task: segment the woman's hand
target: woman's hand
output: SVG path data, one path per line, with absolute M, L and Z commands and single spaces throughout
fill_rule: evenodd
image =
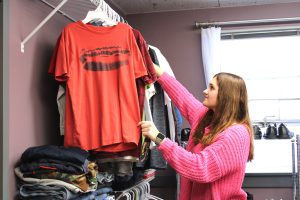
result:
M 156 138 L 159 132 L 153 122 L 149 121 L 142 121 L 137 124 L 141 127 L 142 133 L 143 135 L 153 141 L 155 141 Z
M 157 77 L 159 78 L 164 72 L 164 70 L 154 63 L 153 63 L 156 73 Z

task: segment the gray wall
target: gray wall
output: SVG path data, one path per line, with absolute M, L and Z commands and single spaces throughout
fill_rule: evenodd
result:
M 190 92 L 200 100 L 202 100 L 202 92 L 205 88 L 203 69 L 201 55 L 201 45 L 200 30 L 193 29 L 194 22 L 237 21 L 242 20 L 279 18 L 300 17 L 300 3 L 295 3 L 291 4 L 283 4 L 259 6 L 232 8 L 212 9 L 188 11 L 174 12 L 157 13 L 137 15 L 130 15 L 126 17 L 131 26 L 141 31 L 141 32 L 148 43 L 159 48 L 169 62 L 175 74 L 176 78 L 188 88 Z M 248 191 L 253 193 L 256 199 L 272 199 L 292 199 L 293 192 L 291 175 L 286 177 L 269 176 L 246 177 L 244 185 Z M 164 185 L 165 189 L 161 189 L 162 185 L 157 188 L 152 188 L 152 190 L 157 196 L 169 198 L 171 194 L 175 192 L 174 188 L 167 188 L 171 181 L 175 182 L 174 172 L 172 175 L 172 170 L 168 169 L 162 174 L 157 176 L 152 185 L 155 186 L 160 184 L 164 181 L 168 182 Z M 188 127 L 187 121 L 184 121 L 183 127 Z M 255 183 L 249 186 L 251 182 Z M 263 187 L 260 183 L 264 183 Z M 289 184 L 282 184 L 283 182 Z
M 6 188 L 3 199 L 13 199 L 16 191 L 14 175 L 13 170 L 23 151 L 28 147 L 46 144 L 61 144 L 58 132 L 58 116 L 56 104 L 56 90 L 57 86 L 53 79 L 47 73 L 50 58 L 57 37 L 64 26 L 69 21 L 59 15 L 55 15 L 25 46 L 25 53 L 21 53 L 20 46 L 20 42 L 53 10 L 38 1 L 25 1 L 12 0 L 7 1 L 8 7 L 8 14 L 7 21 L 9 34 L 6 39 L 8 40 L 8 49 L 6 49 L 8 58 L 7 65 L 5 67 L 7 71 L 5 76 L 9 79 L 7 84 L 8 91 L 7 97 L 8 101 L 6 110 L 8 119 L 6 132 L 4 133 L 7 137 L 7 149 L 8 163 L 5 163 L 8 173 L 8 179 L 4 179 L 4 184 Z
M 4 15 L 3 19 L 4 23 L 4 50 L 3 81 L 5 84 L 3 87 L 3 110 L 4 122 L 2 140 L 3 140 L 2 165 L 2 173 L 3 179 L 1 179 L 2 199 L 9 200 L 14 198 L 16 191 L 16 185 L 13 171 L 22 153 L 29 147 L 47 144 L 53 144 L 58 145 L 62 144 L 62 139 L 59 135 L 59 117 L 56 102 L 57 84 L 51 76 L 47 73 L 52 52 L 56 41 L 64 26 L 71 22 L 71 21 L 60 14 L 55 14 L 25 45 L 25 52 L 21 54 L 21 50 L 20 44 L 33 30 L 53 9 L 38 0 L 3 0 L 4 10 Z M 72 8 L 72 12 L 75 13 L 72 17 L 79 19 L 83 19 L 89 9 L 95 7 L 87 0 L 87 7 L 81 6 L 79 1 L 68 1 L 69 5 L 75 2 L 76 7 Z M 62 1 L 50 0 L 48 2 L 55 6 Z
M 182 83 L 200 100 L 202 100 L 202 93 L 205 88 L 205 83 L 202 64 L 201 53 L 201 45 L 200 30 L 193 29 L 194 21 L 201 22 L 232 21 L 259 19 L 285 18 L 294 17 L 300 17 L 300 3 L 286 4 L 256 6 L 252 6 L 235 8 L 220 8 L 188 11 L 174 12 L 156 13 L 136 15 L 129 15 L 126 17 L 130 25 L 136 29 L 140 30 L 147 42 L 152 45 L 158 47 L 168 60 L 174 72 L 177 79 Z M 188 126 L 185 120 L 184 127 Z
M 0 131 L 0 135 L 3 135 L 3 21 L 4 20 L 0 20 L 0 78 L 0 97 L 1 95 L 0 102 Z M 3 141 L 3 137 L 0 137 L 0 142 L 1 146 L 0 151 L 0 159 L 1 157 L 0 164 L 0 180 L 3 180 Z M 1 19 L 3 19 L 3 3 L 1 0 L 0 5 L 0 13 Z M 0 186 L 0 194 L 4 193 L 3 192 L 3 186 L 1 181 Z
M 3 110 L 4 122 L 3 126 L 2 163 L 2 199 L 13 199 L 16 189 L 13 170 L 23 151 L 28 147 L 46 144 L 61 144 L 58 127 L 58 114 L 55 100 L 56 96 L 57 84 L 47 73 L 49 63 L 53 48 L 57 38 L 63 27 L 70 21 L 60 15 L 56 15 L 25 45 L 25 53 L 20 52 L 20 42 L 53 10 L 36 0 L 8 0 L 3 2 L 5 6 L 4 17 L 4 44 L 3 86 Z M 199 30 L 193 30 L 192 27 L 195 21 L 219 21 L 287 17 L 299 17 L 300 3 L 269 6 L 217 9 L 177 12 L 159 13 L 127 16 L 127 19 L 132 26 L 141 31 L 148 43 L 159 48 L 169 61 L 177 77 L 197 98 L 201 99 L 204 88 L 205 90 L 200 47 L 201 43 Z

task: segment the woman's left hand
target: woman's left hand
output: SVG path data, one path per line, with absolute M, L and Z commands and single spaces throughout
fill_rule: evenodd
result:
M 157 128 L 156 127 L 153 122 L 149 121 L 142 121 L 137 124 L 141 127 L 142 133 L 143 135 L 153 141 L 155 141 L 156 138 L 159 132 Z

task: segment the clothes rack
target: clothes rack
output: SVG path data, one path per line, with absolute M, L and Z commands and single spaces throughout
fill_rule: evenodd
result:
M 65 17 L 71 21 L 75 22 L 76 20 L 64 12 L 60 10 L 56 11 L 61 14 Z M 55 6 L 51 4 L 45 0 L 39 0 L 42 2 L 47 5 L 53 9 L 55 9 Z
M 33 31 L 28 34 L 22 42 L 21 40 L 21 52 L 24 53 L 25 51 L 25 45 L 45 24 L 53 15 L 57 12 L 61 14 L 70 20 L 74 22 L 75 21 L 77 21 L 65 13 L 61 11 L 60 12 L 60 8 L 68 2 L 68 0 L 62 0 L 56 7 L 52 5 L 45 0 L 40 0 L 40 1 L 54 9 L 37 25 L 37 27 L 33 29 Z M 119 21 L 126 22 L 123 17 L 122 17 L 116 12 L 103 0 L 90 0 L 94 5 L 98 6 L 97 9 L 106 9 L 102 11 L 105 11 L 108 15 L 110 17 L 113 19 L 119 19 Z
M 141 199 L 150 200 L 164 200 L 151 194 L 150 193 L 150 186 L 149 182 L 155 178 L 153 177 L 149 177 L 151 178 L 148 178 L 139 182 L 133 186 L 125 190 L 121 191 L 116 191 L 115 193 L 117 194 L 116 199 L 117 200 L 123 199 L 125 197 L 129 200 L 136 200 L 135 195 L 139 191 L 143 190 L 144 193 L 142 194 L 143 198 Z
M 50 13 L 45 19 L 41 21 L 39 25 L 26 37 L 25 38 L 21 43 L 21 51 L 23 54 L 25 50 L 24 50 L 26 42 L 31 39 L 32 36 L 37 32 L 38 32 L 41 27 L 56 13 L 68 0 L 63 0 L 59 5 L 54 8 L 52 12 L 50 12 Z

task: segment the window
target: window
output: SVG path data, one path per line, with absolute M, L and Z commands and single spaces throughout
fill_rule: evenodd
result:
M 270 37 L 235 39 L 221 40 L 221 71 L 230 72 L 238 75 L 244 78 L 247 86 L 249 99 L 249 109 L 251 120 L 255 122 L 271 121 L 269 120 L 288 122 L 300 122 L 300 36 L 292 36 Z

